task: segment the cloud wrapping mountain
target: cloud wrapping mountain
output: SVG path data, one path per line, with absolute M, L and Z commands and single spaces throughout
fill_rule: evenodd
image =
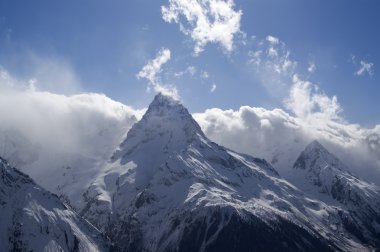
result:
M 3 70 L 1 74 L 0 113 L 0 154 L 22 169 L 31 169 L 27 172 L 34 177 L 64 165 L 71 166 L 92 167 L 99 159 L 110 156 L 115 147 L 137 119 L 141 117 L 144 110 L 136 110 L 100 94 L 84 94 L 68 96 L 38 91 L 28 88 L 26 83 Z M 339 108 L 334 99 L 315 92 L 313 85 L 298 79 L 293 79 L 300 84 L 293 87 L 304 91 L 293 96 L 293 101 L 299 101 L 301 96 L 305 101 L 299 105 L 302 110 L 298 111 L 296 104 L 292 104 L 294 116 L 281 109 L 268 110 L 263 108 L 243 106 L 237 111 L 214 108 L 193 115 L 204 131 L 206 135 L 216 142 L 238 151 L 265 158 L 282 172 L 290 168 L 299 152 L 313 139 L 318 139 L 352 167 L 357 174 L 380 184 L 380 124 L 369 130 L 356 124 L 349 124 L 337 118 Z M 83 156 L 87 160 L 84 165 Z M 311 104 L 309 107 L 301 104 Z M 51 185 L 44 185 L 51 189 Z M 45 152 L 49 155 L 40 155 Z
M 18 167 L 33 177 L 36 181 L 41 182 L 42 177 L 50 176 L 51 180 L 46 180 L 42 183 L 44 187 L 56 192 L 59 184 L 54 178 L 68 171 L 64 167 L 73 170 L 77 169 L 91 173 L 95 171 L 97 164 L 110 156 L 115 147 L 133 124 L 142 116 L 143 111 L 133 109 L 121 103 L 114 101 L 102 94 L 86 93 L 69 96 L 40 91 L 27 87 L 24 81 L 11 76 L 8 72 L 3 71 L 0 86 L 0 155 L 8 160 L 13 165 Z M 83 179 L 77 186 L 85 185 Z M 83 177 L 90 175 L 82 172 Z M 73 187 L 73 195 L 77 188 Z M 78 176 L 75 180 L 81 180 Z
M 307 118 L 303 117 L 292 116 L 286 112 L 280 109 L 269 110 L 262 108 L 243 106 L 238 110 L 222 110 L 217 108 L 209 109 L 202 113 L 192 114 L 204 131 L 206 135 L 214 141 L 237 151 L 258 156 L 266 159 L 274 165 L 284 176 L 294 162 L 299 152 L 312 140 L 319 139 L 351 167 L 355 173 L 379 184 L 380 180 L 380 124 L 371 129 L 364 128 L 359 125 L 322 119 L 319 114 L 310 114 Z

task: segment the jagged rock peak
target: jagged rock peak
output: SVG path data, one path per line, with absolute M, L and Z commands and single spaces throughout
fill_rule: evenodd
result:
M 169 106 L 171 106 L 180 105 L 180 101 L 173 98 L 173 97 L 167 95 L 161 94 L 163 93 L 158 93 L 154 98 L 149 107 L 151 108 L 152 107 Z
M 155 96 L 143 118 L 143 120 L 145 120 L 152 117 L 169 117 L 173 120 L 174 118 L 177 121 L 181 120 L 182 122 L 185 118 L 185 121 L 193 121 L 192 117 L 186 108 L 181 104 L 179 100 L 175 100 L 175 99 L 169 96 L 160 93 Z M 195 120 L 194 122 L 191 123 L 195 123 Z
M 328 150 L 319 142 L 316 140 L 314 140 L 306 146 L 305 151 L 305 152 L 309 152 L 309 153 L 314 151 L 315 152 L 330 154 Z
M 155 97 L 149 106 L 147 111 L 144 115 L 140 122 L 138 122 L 132 127 L 131 131 L 132 133 L 136 130 L 140 129 L 141 130 L 147 131 L 154 130 L 157 134 L 157 131 L 174 131 L 177 133 L 187 135 L 193 135 L 197 134 L 204 137 L 204 134 L 198 124 L 193 118 L 186 108 L 177 100 L 169 96 L 158 93 Z
M 133 125 L 126 138 L 120 146 L 119 150 L 115 153 L 111 159 L 115 160 L 137 148 L 144 148 L 141 146 L 153 146 L 157 149 L 165 149 L 165 153 L 171 150 L 180 150 L 184 148 L 189 144 L 200 138 L 205 139 L 206 138 L 200 127 L 185 107 L 179 101 L 174 99 L 171 97 L 158 93 L 148 108 L 148 109 L 140 121 Z
M 336 156 L 331 153 L 321 144 L 316 140 L 315 140 L 306 146 L 306 148 L 301 153 L 294 165 L 293 168 L 300 169 L 305 169 L 309 168 L 311 170 L 316 169 L 320 169 L 327 166 L 333 167 L 339 170 L 343 170 L 348 171 L 346 167 Z

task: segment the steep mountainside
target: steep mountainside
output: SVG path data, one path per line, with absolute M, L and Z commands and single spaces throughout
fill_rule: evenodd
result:
M 4 159 L 0 158 L 0 251 L 109 251 L 109 243 L 106 238 L 101 235 L 101 233 L 90 224 L 64 205 L 56 196 L 43 189 L 36 184 L 26 175 L 16 169 L 11 167 Z
M 186 109 L 178 102 L 171 98 L 158 94 L 141 120 L 134 125 L 123 142 L 93 182 L 84 195 L 86 205 L 81 212 L 83 216 L 110 235 L 121 251 L 222 251 L 321 251 L 366 249 L 367 244 L 361 242 L 357 234 L 345 226 L 345 220 L 351 218 L 346 211 L 305 196 L 303 192 L 279 176 L 272 166 L 264 160 L 237 153 L 220 146 L 208 140 Z
M 306 147 L 294 164 L 293 181 L 299 188 L 303 188 L 305 192 L 330 204 L 336 205 L 340 208 L 349 212 L 351 222 L 346 224 L 353 230 L 362 241 L 380 247 L 380 188 L 373 184 L 370 184 L 356 176 L 350 173 L 346 165 L 341 162 L 337 157 L 332 154 L 318 142 L 314 141 Z

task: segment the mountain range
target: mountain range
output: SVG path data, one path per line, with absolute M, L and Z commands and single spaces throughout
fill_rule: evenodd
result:
M 3 249 L 17 245 L 20 250 L 49 251 L 59 248 L 64 251 L 165 251 L 368 251 L 380 249 L 380 188 L 352 174 L 347 166 L 317 141 L 311 142 L 299 156 L 286 180 L 266 160 L 239 153 L 219 145 L 209 140 L 184 106 L 178 101 L 158 93 L 140 121 L 136 122 L 109 158 L 91 163 L 91 172 L 63 167 L 54 192 L 60 194 L 60 198 L 36 185 L 28 176 L 11 167 L 5 160 L 1 160 L 0 216 L 8 221 L 0 223 L 1 239 L 8 242 Z M 38 179 L 42 181 L 50 178 L 46 176 Z M 49 226 L 49 234 L 44 230 Z

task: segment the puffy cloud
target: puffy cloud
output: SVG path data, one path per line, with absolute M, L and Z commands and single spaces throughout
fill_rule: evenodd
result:
M 371 78 L 374 74 L 374 64 L 369 62 L 366 62 L 362 60 L 360 62 L 360 67 L 355 73 L 355 75 L 361 76 L 365 74 L 368 74 Z
M 232 52 L 234 40 L 237 34 L 241 33 L 240 28 L 240 22 L 242 14 L 242 10 L 234 10 L 234 0 L 169 0 L 169 6 L 161 6 L 162 16 L 165 21 L 170 23 L 173 22 L 179 24 L 181 32 L 191 37 L 195 44 L 194 53 L 198 54 L 203 51 L 205 46 L 209 43 L 219 43 L 228 52 Z
M 148 87 L 148 92 L 152 86 L 155 92 L 159 92 L 177 99 L 179 98 L 178 92 L 175 86 L 162 84 L 159 77 L 159 73 L 161 73 L 163 65 L 169 61 L 171 57 L 171 53 L 169 49 L 163 48 L 157 53 L 155 58 L 149 61 L 140 71 L 136 76 L 139 79 L 143 78 L 147 79 L 150 83 Z
M 289 114 L 281 109 L 268 110 L 261 108 L 244 106 L 237 110 L 222 110 L 217 108 L 209 109 L 202 113 L 192 114 L 206 134 L 214 141 L 237 151 L 266 159 L 273 164 L 278 171 L 285 177 L 289 176 L 289 171 L 298 156 L 305 146 L 313 140 L 317 139 L 351 168 L 354 173 L 370 181 L 380 184 L 380 124 L 372 129 L 367 129 L 355 124 L 351 124 L 329 120 L 320 120 L 316 117 L 310 117 L 306 120 Z
M 354 169 L 357 174 L 380 184 L 380 160 L 378 142 L 380 125 L 370 130 L 357 125 L 345 122 L 341 115 L 342 109 L 336 96 L 328 96 L 316 85 L 301 76 L 298 72 L 298 63 L 291 58 L 291 54 L 284 42 L 272 36 L 268 36 L 265 40 L 258 41 L 254 49 L 248 53 L 248 62 L 255 72 L 255 76 L 271 95 L 284 101 L 284 108 L 288 109 L 288 113 L 279 109 L 270 111 L 260 108 L 241 107 L 239 111 L 212 109 L 200 114 L 195 115 L 208 136 L 219 143 L 242 152 L 262 157 L 273 163 L 285 175 L 302 149 L 313 139 L 318 139 L 350 166 Z M 307 71 L 311 72 L 316 69 L 310 63 Z M 351 60 L 355 65 L 356 59 L 352 54 Z
M 26 91 L 4 92 L 0 93 L 0 128 L 2 133 L 11 132 L 16 132 L 21 136 L 27 136 L 30 142 L 36 143 L 45 151 L 51 151 L 63 153 L 78 153 L 85 156 L 92 156 L 107 157 L 131 125 L 141 116 L 141 111 L 133 109 L 118 102 L 113 101 L 104 95 L 91 93 L 68 96 L 55 94 L 48 92 L 43 92 L 27 90 Z M 3 141 L 0 155 L 6 158 L 11 155 L 15 155 L 9 148 L 13 145 Z M 20 154 L 19 160 L 20 164 L 24 163 Z
M 76 184 L 86 186 L 82 176 L 90 178 L 100 163 L 109 158 L 114 150 L 118 146 L 133 123 L 142 116 L 143 110 L 136 110 L 121 103 L 114 101 L 102 94 L 86 93 L 71 95 L 56 94 L 45 91 L 36 91 L 33 87 L 33 80 L 28 81 L 13 76 L 3 68 L 0 72 L 0 156 L 6 158 L 14 165 L 26 172 L 48 189 L 57 192 L 57 185 L 62 186 L 64 167 L 68 167 L 73 171 L 77 171 L 77 179 L 83 181 Z M 47 176 L 52 179 L 44 180 L 40 179 Z M 73 190 L 74 194 L 78 192 L 76 186 Z
M 287 108 L 291 110 L 298 117 L 307 120 L 311 118 L 321 120 L 327 121 L 332 120 L 341 120 L 339 114 L 342 110 L 337 100 L 336 95 L 331 98 L 324 94 L 319 91 L 317 86 L 308 81 L 304 81 L 300 79 L 297 75 L 293 75 L 293 83 L 291 87 L 289 97 L 285 100 L 285 104 Z

